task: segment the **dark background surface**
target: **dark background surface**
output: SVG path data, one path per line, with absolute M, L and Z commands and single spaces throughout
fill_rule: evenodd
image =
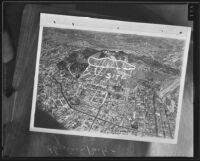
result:
M 182 119 L 182 124 L 180 127 L 181 133 L 178 144 L 174 145 L 151 143 L 115 140 L 109 139 L 100 139 L 84 137 L 56 135 L 36 133 L 28 131 L 32 95 L 32 91 L 34 71 L 38 32 L 37 25 L 39 21 L 39 12 L 47 12 L 61 14 L 89 15 L 95 17 L 115 19 L 151 23 L 168 24 L 172 25 L 193 26 L 192 22 L 187 20 L 188 7 L 186 4 L 178 5 L 169 4 L 167 5 L 140 4 L 54 4 L 28 5 L 24 3 L 4 3 L 3 28 L 8 34 L 10 38 L 10 43 L 4 40 L 5 51 L 3 54 L 4 80 L 3 89 L 3 97 L 4 149 L 4 155 L 11 156 L 106 156 L 189 156 L 193 155 L 193 142 L 192 131 L 193 127 L 192 90 L 192 53 L 193 55 L 192 46 L 190 49 L 187 71 L 187 77 L 184 98 L 186 98 L 183 107 L 183 114 L 187 113 L 186 118 Z M 42 112 L 38 112 L 36 116 L 49 118 L 48 124 L 50 128 L 57 126 L 57 123 L 51 118 L 47 116 Z M 104 150 L 107 148 L 107 152 L 102 152 L 102 146 Z M 46 122 L 41 121 L 40 124 L 46 124 Z M 94 154 L 90 151 L 96 149 Z M 7 51 L 13 51 L 14 52 L 5 52 Z M 191 44 L 193 43 L 191 38 Z M 6 48 L 12 48 L 12 50 Z

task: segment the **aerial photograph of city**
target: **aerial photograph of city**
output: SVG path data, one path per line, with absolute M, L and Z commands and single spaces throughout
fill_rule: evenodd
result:
M 173 139 L 175 135 L 178 102 L 185 41 L 178 39 L 131 34 L 113 33 L 96 31 L 67 29 L 50 27 L 43 27 L 41 50 L 39 61 L 39 67 L 36 104 L 36 109 L 43 111 L 55 120 L 65 130 L 71 130 L 79 132 L 94 132 L 103 134 L 124 135 L 130 135 L 142 137 L 152 137 Z

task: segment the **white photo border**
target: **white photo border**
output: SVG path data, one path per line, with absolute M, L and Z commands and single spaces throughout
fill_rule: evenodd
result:
M 34 83 L 32 102 L 31 115 L 29 131 L 40 132 L 59 134 L 64 134 L 82 136 L 104 138 L 117 139 L 126 140 L 164 143 L 177 144 L 181 112 L 183 97 L 185 80 L 187 63 L 189 48 L 191 33 L 191 27 L 176 26 L 168 25 L 155 24 L 143 23 L 130 22 L 120 21 L 114 20 L 100 19 L 85 17 L 70 16 L 62 15 L 41 13 L 40 16 L 39 33 L 37 53 L 35 70 Z M 70 130 L 63 130 L 53 129 L 34 127 L 35 115 L 37 94 L 37 90 L 39 69 L 39 65 L 40 59 L 43 29 L 44 27 L 51 27 L 67 29 L 95 31 L 118 33 L 129 34 L 134 34 L 146 36 L 150 36 L 168 38 L 173 38 L 183 40 L 185 40 L 185 45 L 183 55 L 184 53 L 183 59 L 181 75 L 181 79 L 179 93 L 176 121 L 175 133 L 174 139 L 163 138 L 151 137 L 142 137 L 130 135 L 108 134 L 103 134 L 99 132 L 81 132 Z

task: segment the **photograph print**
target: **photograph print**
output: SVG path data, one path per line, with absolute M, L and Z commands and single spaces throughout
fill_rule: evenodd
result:
M 32 116 L 30 130 L 33 131 L 85 136 L 96 137 L 131 140 L 136 140 L 152 142 L 154 141 L 170 143 L 176 143 L 176 133 L 179 122 L 180 112 L 182 96 L 180 86 L 182 81 L 184 84 L 184 76 L 182 76 L 183 65 L 186 43 L 185 39 L 170 38 L 163 36 L 151 36 L 143 34 L 132 34 L 108 32 L 84 30 L 79 29 L 52 27 L 44 26 L 42 29 L 40 48 L 38 55 L 38 64 L 36 75 L 37 80 L 34 85 L 35 95 L 35 101 L 32 108 Z M 50 128 L 44 124 L 50 122 L 43 117 L 35 117 L 36 111 L 43 112 L 55 122 L 57 126 Z M 39 123 L 43 120 L 43 124 Z

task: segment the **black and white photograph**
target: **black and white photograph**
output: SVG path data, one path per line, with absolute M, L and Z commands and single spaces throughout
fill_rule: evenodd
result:
M 30 130 L 34 131 L 61 134 L 79 135 L 93 137 L 101 137 L 117 139 L 134 140 L 153 142 L 171 143 L 176 144 L 178 132 L 186 68 L 191 28 L 187 27 L 153 24 L 127 22 L 79 17 L 48 14 L 42 13 L 40 17 L 40 31 L 34 85 Z M 35 119 L 35 111 L 40 110 L 51 116 L 60 126 L 51 129 L 40 124 L 40 118 Z
M 199 68 L 199 28 L 200 4 L 195 2 L 111 1 L 10 1 L 4 0 L 2 4 L 2 109 L 2 160 L 38 158 L 71 160 L 82 158 L 87 160 L 106 159 L 140 159 L 144 160 L 159 159 L 169 160 L 180 159 L 197 159 L 199 154 L 199 107 L 198 102 Z

